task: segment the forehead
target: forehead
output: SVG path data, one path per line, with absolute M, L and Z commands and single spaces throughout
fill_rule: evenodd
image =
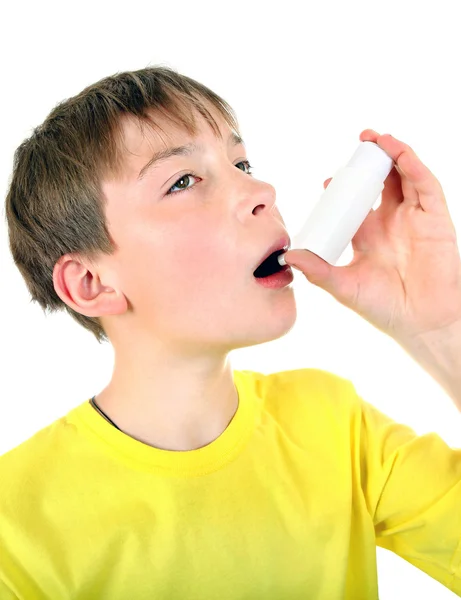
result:
M 224 118 L 215 107 L 207 103 L 206 107 L 215 121 L 221 135 L 222 140 L 208 122 L 196 109 L 192 109 L 194 121 L 195 133 L 189 132 L 185 126 L 168 115 L 158 110 L 149 109 L 148 113 L 149 121 L 141 120 L 132 115 L 123 115 L 120 122 L 121 144 L 119 143 L 121 154 L 121 164 L 119 172 L 114 180 L 127 185 L 137 180 L 139 172 L 151 159 L 156 153 L 170 148 L 186 145 L 193 141 L 197 137 L 205 138 L 204 144 L 222 143 L 226 144 L 230 135 L 233 131 Z
M 161 149 L 192 139 L 196 136 L 210 136 L 219 140 L 211 126 L 197 110 L 193 109 L 194 125 L 196 130 L 195 134 L 188 131 L 185 126 L 159 111 L 149 110 L 150 122 L 141 121 L 131 116 L 125 117 L 122 122 L 123 142 L 128 153 L 134 152 L 136 153 Z M 220 113 L 213 107 L 207 106 L 215 121 L 222 135 L 222 139 L 226 140 L 231 129 Z

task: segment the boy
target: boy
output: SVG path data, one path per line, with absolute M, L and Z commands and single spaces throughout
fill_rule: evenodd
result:
M 321 370 L 305 369 L 269 374 L 231 370 L 229 351 L 275 339 L 289 332 L 297 315 L 291 286 L 264 287 L 253 274 L 269 253 L 290 246 L 284 223 L 276 207 L 274 187 L 253 177 L 234 113 L 224 100 L 197 82 L 162 66 L 109 76 L 56 107 L 41 126 L 18 148 L 6 206 L 11 251 L 32 296 L 45 309 L 64 309 L 100 341 L 111 341 L 116 355 L 112 379 L 103 390 L 0 458 L 0 599 L 191 599 L 377 598 L 376 545 L 389 548 L 460 595 L 461 450 L 451 449 L 434 433 L 418 437 L 408 426 L 396 423 L 359 397 L 351 382 Z M 330 289 L 347 305 L 346 284 L 340 289 L 334 270 L 292 250 L 286 259 Z

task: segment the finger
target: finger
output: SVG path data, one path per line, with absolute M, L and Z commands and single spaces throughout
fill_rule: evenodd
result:
M 397 170 L 403 175 L 402 186 L 405 178 L 412 184 L 404 192 L 405 199 L 409 198 L 413 203 L 416 199 L 410 195 L 411 186 L 413 186 L 418 196 L 418 200 L 423 210 L 437 213 L 442 212 L 446 213 L 447 207 L 446 202 L 442 188 L 438 180 L 428 168 L 419 158 L 410 146 L 388 134 L 383 134 L 377 139 L 376 143 L 393 159 L 397 166 Z
M 382 193 L 381 209 L 380 212 L 386 212 L 394 210 L 405 198 L 407 204 L 420 207 L 419 195 L 414 186 L 410 181 L 405 179 L 403 173 L 399 168 L 397 164 L 394 164 L 392 169 L 389 174 L 384 183 L 385 186 Z M 361 132 L 359 137 L 361 141 L 370 141 L 376 143 L 381 136 L 379 133 L 372 129 L 366 129 Z
M 395 210 L 396 206 L 400 205 L 404 199 L 404 195 L 402 187 L 402 181 L 401 176 L 397 169 L 395 163 L 384 182 L 384 187 L 382 191 L 382 195 L 381 206 L 384 208 L 379 212 L 386 212 L 389 210 Z M 419 206 L 418 196 L 412 185 L 412 189 L 407 190 L 407 194 L 406 198 L 415 206 Z
M 370 129 L 366 129 L 361 132 L 361 133 L 359 137 L 360 141 L 368 141 L 375 142 L 375 144 L 377 140 L 380 136 L 380 134 L 374 130 Z

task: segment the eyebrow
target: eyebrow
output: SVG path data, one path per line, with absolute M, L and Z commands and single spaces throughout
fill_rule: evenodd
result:
M 167 148 L 157 152 L 153 156 L 145 166 L 141 170 L 138 175 L 137 180 L 141 180 L 149 170 L 153 168 L 156 164 L 173 156 L 188 156 L 202 148 L 202 146 L 192 143 L 180 146 Z M 244 141 L 239 135 L 234 132 L 232 132 L 228 139 L 228 143 L 231 142 L 233 146 L 241 144 L 244 145 Z

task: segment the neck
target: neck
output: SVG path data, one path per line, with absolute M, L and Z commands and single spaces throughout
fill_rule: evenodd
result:
M 163 450 L 184 451 L 197 449 L 207 445 L 219 437 L 228 426 L 238 408 L 238 395 L 234 384 L 231 365 L 227 357 L 218 361 L 193 362 L 189 357 L 181 364 L 163 355 L 162 364 L 154 366 L 141 358 L 147 356 L 141 352 L 137 354 L 117 355 L 110 383 L 95 398 L 97 405 L 122 432 L 146 444 Z

